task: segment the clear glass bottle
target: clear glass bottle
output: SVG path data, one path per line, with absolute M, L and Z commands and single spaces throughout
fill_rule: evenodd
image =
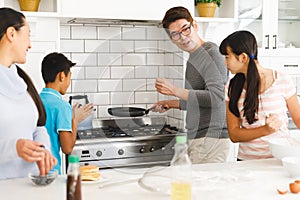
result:
M 177 135 L 176 137 L 175 152 L 174 156 L 171 161 L 170 165 L 171 165 L 172 174 L 171 193 L 171 200 L 191 200 L 192 198 L 192 194 L 191 175 L 192 171 L 191 167 L 192 163 L 188 155 L 187 135 Z
M 68 158 L 67 180 L 67 190 L 66 197 L 67 195 L 67 200 L 80 200 L 82 199 L 81 188 L 81 179 L 80 172 L 79 157 L 75 155 L 69 155 Z

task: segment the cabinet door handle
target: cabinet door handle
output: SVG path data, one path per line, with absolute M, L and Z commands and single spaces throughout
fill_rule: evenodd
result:
M 267 38 L 267 47 L 266 45 L 265 49 L 269 49 L 269 35 L 264 36 Z
M 294 64 L 284 64 L 284 67 L 292 67 L 296 68 L 297 67 L 298 69 L 298 65 L 296 64 L 292 65 Z
M 274 44 L 273 49 L 276 49 L 277 47 L 277 35 L 273 35 L 274 40 Z

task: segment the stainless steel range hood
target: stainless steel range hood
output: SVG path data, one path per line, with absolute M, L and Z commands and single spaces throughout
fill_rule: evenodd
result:
M 152 20 L 137 20 L 119 19 L 110 19 L 92 18 L 74 18 L 67 21 L 68 24 L 81 24 L 100 25 L 124 25 L 143 26 L 154 26 L 161 27 L 161 23 L 160 21 Z

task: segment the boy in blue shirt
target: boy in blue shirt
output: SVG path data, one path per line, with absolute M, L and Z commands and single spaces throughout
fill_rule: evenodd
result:
M 62 97 L 66 92 L 71 80 L 71 67 L 75 65 L 62 54 L 60 53 L 50 53 L 42 60 L 42 73 L 43 79 L 46 85 L 40 94 L 43 103 L 46 110 L 46 126 L 49 136 L 50 136 L 52 153 L 56 158 L 58 162 L 56 166 L 53 169 L 58 171 L 61 175 L 61 160 L 59 152 L 61 147 L 63 153 L 67 154 L 71 153 L 75 144 L 77 132 L 77 125 L 91 114 L 93 107 L 91 103 L 80 107 L 78 103 L 72 108 L 70 104 L 62 99 Z

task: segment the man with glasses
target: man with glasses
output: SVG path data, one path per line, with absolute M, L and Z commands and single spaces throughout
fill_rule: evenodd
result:
M 226 161 L 231 144 L 228 135 L 226 124 L 224 87 L 228 79 L 228 72 L 224 63 L 224 58 L 220 53 L 216 44 L 202 40 L 198 34 L 199 25 L 193 19 L 191 15 L 187 9 L 183 7 L 174 7 L 167 11 L 162 22 L 163 26 L 171 40 L 175 44 L 182 50 L 189 53 L 189 58 L 186 64 L 185 83 L 185 88 L 181 88 L 174 86 L 170 80 L 163 78 L 157 78 L 155 86 L 158 92 L 162 94 L 177 97 L 179 100 L 170 100 L 160 101 L 155 104 L 153 110 L 159 112 L 164 112 L 169 109 L 173 108 L 187 111 L 186 116 L 186 127 L 189 140 L 189 154 L 193 163 L 222 162 Z

